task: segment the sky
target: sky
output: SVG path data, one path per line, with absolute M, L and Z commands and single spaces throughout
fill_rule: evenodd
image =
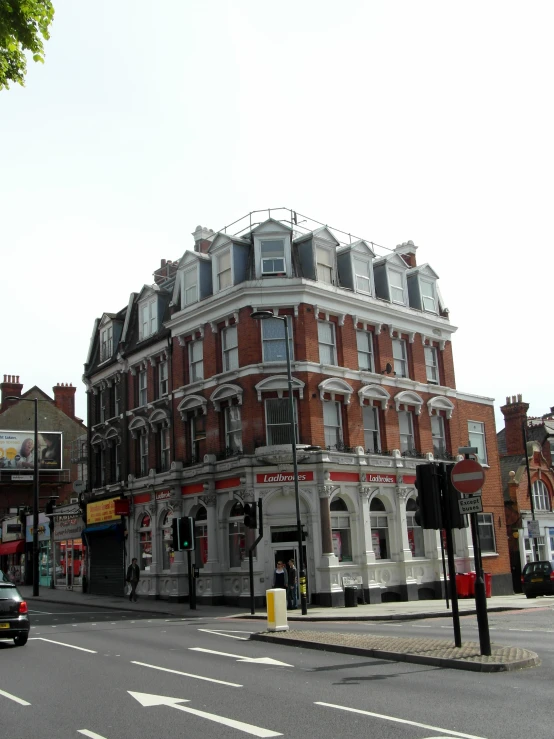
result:
M 86 394 L 81 380 L 95 318 L 126 306 L 130 293 L 149 283 L 162 258 L 176 260 L 194 246 L 191 234 L 198 224 L 217 230 L 254 210 L 283 207 L 389 248 L 410 239 L 418 246 L 417 263 L 429 263 L 439 275 L 439 286 L 457 331 L 453 338 L 457 388 L 462 391 L 496 399 L 497 429 L 503 426 L 499 409 L 507 395 L 522 394 L 531 415 L 542 415 L 553 405 L 551 315 L 554 142 L 553 127 L 554 3 L 545 2 L 409 0 L 287 1 L 274 4 L 248 0 L 97 0 L 93 3 L 54 0 L 56 13 L 44 65 L 29 63 L 26 86 L 0 92 L 0 292 L 4 317 L 0 373 L 19 375 L 25 390 L 36 384 L 48 393 L 58 381 L 77 385 L 76 414 L 86 420 Z

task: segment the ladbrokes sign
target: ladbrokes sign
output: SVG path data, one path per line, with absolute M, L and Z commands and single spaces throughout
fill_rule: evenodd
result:
M 291 472 L 278 472 L 278 473 L 256 474 L 256 483 L 267 483 L 278 484 L 294 482 L 294 474 Z M 298 472 L 298 481 L 301 482 L 311 481 L 314 479 L 314 475 L 312 471 Z
M 362 475 L 362 481 L 373 483 L 392 484 L 396 483 L 396 475 L 376 473 L 367 473 Z

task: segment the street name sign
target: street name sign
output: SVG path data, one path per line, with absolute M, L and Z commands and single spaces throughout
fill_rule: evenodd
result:
M 452 470 L 451 477 L 452 484 L 457 491 L 463 494 L 474 494 L 481 490 L 485 480 L 485 474 L 483 468 L 477 461 L 470 459 L 464 459 L 455 464 Z
M 482 501 L 480 496 L 473 496 L 458 500 L 459 509 L 461 514 L 466 514 L 479 513 L 483 511 L 482 505 Z

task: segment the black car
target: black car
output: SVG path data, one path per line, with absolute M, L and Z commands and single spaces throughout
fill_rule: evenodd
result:
M 538 595 L 554 595 L 554 570 L 550 561 L 534 561 L 526 564 L 522 572 L 521 579 L 523 591 L 527 598 L 534 598 Z
M 28 607 L 26 602 L 23 598 L 14 584 L 0 580 L 0 639 L 13 639 L 16 646 L 22 646 L 26 644 L 30 628 L 30 623 L 28 615 Z

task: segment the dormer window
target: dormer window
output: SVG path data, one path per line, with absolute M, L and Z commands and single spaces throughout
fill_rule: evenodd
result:
M 102 362 L 112 357 L 113 353 L 113 327 L 109 325 L 101 331 L 100 354 L 100 361 Z
M 283 239 L 278 240 L 265 240 L 261 241 L 261 269 L 262 275 L 285 274 L 285 244 Z
M 391 302 L 404 305 L 405 303 L 403 281 L 403 277 L 402 273 L 389 269 L 388 273 L 390 294 L 390 298 Z
M 422 303 L 422 307 L 424 311 L 433 313 L 437 313 L 436 305 L 435 292 L 433 283 L 422 279 L 420 279 L 420 286 Z
M 231 250 L 229 249 L 216 257 L 217 263 L 217 281 L 216 279 L 217 289 L 220 291 L 232 286 Z
M 370 262 L 366 260 L 357 258 L 355 257 L 353 260 L 355 276 L 355 286 L 356 292 L 361 292 L 371 294 Z
M 316 249 L 316 268 L 317 280 L 329 284 L 333 284 L 334 261 L 333 254 L 330 250 L 323 247 L 317 246 Z
M 185 306 L 198 301 L 198 272 L 196 266 L 192 269 L 184 272 L 183 279 L 184 301 Z
M 157 332 L 158 328 L 157 296 L 156 297 L 140 305 L 140 338 L 145 339 Z

